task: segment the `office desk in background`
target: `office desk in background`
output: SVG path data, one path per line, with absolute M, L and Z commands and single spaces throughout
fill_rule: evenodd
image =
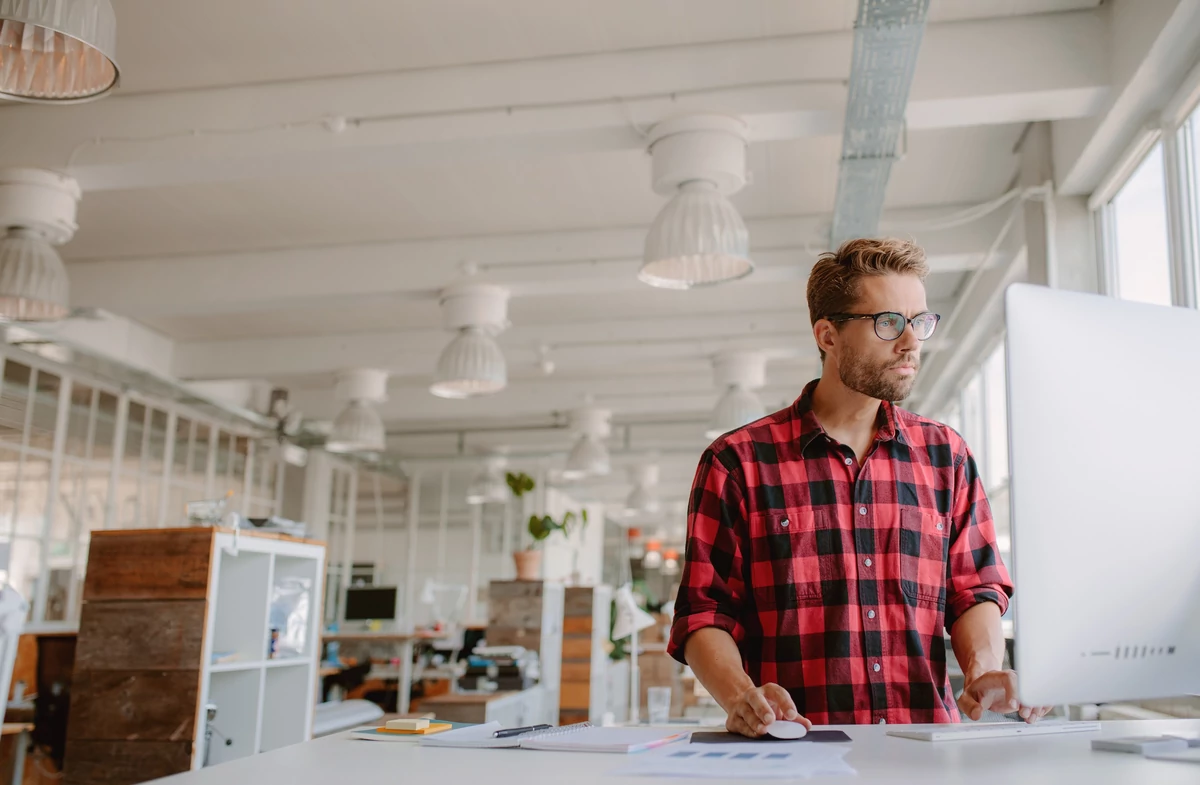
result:
M 413 666 L 414 646 L 418 643 L 429 643 L 446 639 L 449 633 L 420 631 L 404 633 L 380 632 L 352 632 L 322 633 L 322 643 L 337 642 L 343 644 L 353 644 L 369 646 L 378 646 L 390 648 L 399 662 L 397 708 L 397 714 L 405 715 L 409 712 L 411 687 L 413 679 Z
M 1200 779 L 1200 768 L 1193 764 L 1153 761 L 1129 754 L 1093 752 L 1089 747 L 1092 738 L 1173 733 L 1200 736 L 1200 720 L 1103 723 L 1102 732 L 933 744 L 885 736 L 893 726 L 836 726 L 854 739 L 847 761 L 858 771 L 858 777 L 816 778 L 804 781 L 818 785 L 885 783 L 889 785 L 939 785 L 943 783 L 968 783 L 972 785 L 1061 785 L 1069 782 L 1090 785 L 1195 785 Z M 607 776 L 608 772 L 629 762 L 628 755 L 441 748 L 423 748 L 416 744 L 383 744 L 353 740 L 342 734 L 158 781 L 163 785 L 254 785 L 265 782 L 286 782 L 292 785 L 327 785 L 332 782 L 392 782 L 400 771 L 408 782 L 478 782 L 493 785 L 559 785 L 564 782 L 581 785 L 664 782 L 670 781 Z

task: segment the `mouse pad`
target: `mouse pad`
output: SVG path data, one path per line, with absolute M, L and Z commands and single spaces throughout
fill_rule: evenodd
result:
M 851 738 L 844 732 L 839 730 L 810 730 L 804 738 L 792 740 L 780 739 L 766 736 L 757 738 L 751 738 L 728 732 L 694 732 L 691 736 L 691 743 L 710 744 L 743 743 L 748 742 L 796 743 L 811 742 L 823 743 L 834 742 L 852 742 Z

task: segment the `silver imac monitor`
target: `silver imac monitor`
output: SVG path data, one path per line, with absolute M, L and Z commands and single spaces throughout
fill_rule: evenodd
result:
M 1200 693 L 1200 311 L 1143 304 L 1017 283 L 1005 295 L 1009 444 L 1013 553 L 1015 656 L 1022 701 L 1028 705 L 1055 705 L 1145 699 Z

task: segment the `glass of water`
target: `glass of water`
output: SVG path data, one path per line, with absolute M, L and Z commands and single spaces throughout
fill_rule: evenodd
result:
M 647 689 L 647 696 L 648 720 L 651 725 L 668 724 L 671 705 L 671 686 L 654 686 Z

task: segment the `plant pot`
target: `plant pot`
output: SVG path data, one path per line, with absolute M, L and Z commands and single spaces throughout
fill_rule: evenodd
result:
M 513 556 L 516 572 L 516 579 L 524 581 L 536 581 L 541 579 L 541 572 L 542 552 L 538 550 L 525 550 L 523 551 L 513 551 Z

